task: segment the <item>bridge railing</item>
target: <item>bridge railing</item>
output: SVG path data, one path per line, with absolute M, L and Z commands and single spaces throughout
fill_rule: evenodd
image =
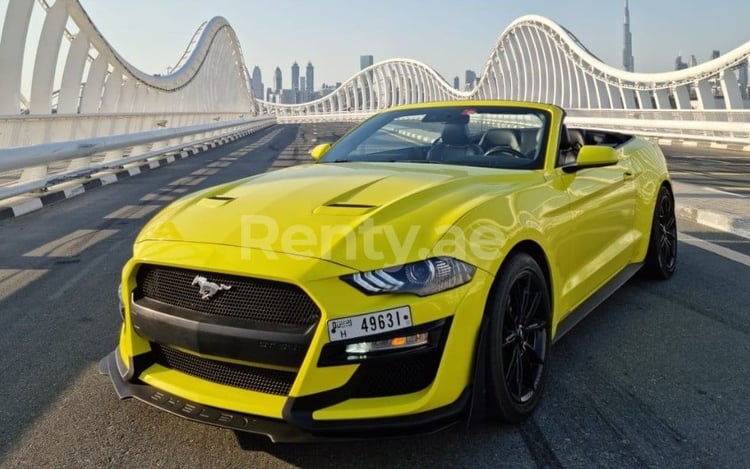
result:
M 671 138 L 710 141 L 718 143 L 736 143 L 750 145 L 750 110 L 645 110 L 611 110 L 573 109 L 568 112 L 567 123 L 579 126 L 612 130 L 658 138 Z
M 7 116 L 0 118 L 0 200 L 38 190 L 45 190 L 49 185 L 138 162 L 157 156 L 200 145 L 230 135 L 258 130 L 276 124 L 276 118 L 268 116 L 251 117 L 214 113 L 209 121 L 192 125 L 194 120 L 205 120 L 207 116 L 182 114 L 89 115 Z
M 588 109 L 570 109 L 567 113 L 566 122 L 570 125 L 635 134 L 648 137 L 711 141 L 718 143 L 737 143 L 750 146 L 750 110 L 610 110 Z M 325 113 L 310 115 L 301 114 L 278 116 L 278 123 L 285 124 L 324 122 L 358 122 L 370 117 L 375 112 L 347 112 Z
M 329 122 L 360 122 L 372 116 L 377 111 L 355 111 L 353 112 L 336 112 L 313 114 L 277 115 L 276 117 L 278 124 L 322 123 Z

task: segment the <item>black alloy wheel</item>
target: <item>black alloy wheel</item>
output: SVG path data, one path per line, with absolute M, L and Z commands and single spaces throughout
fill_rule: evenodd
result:
M 541 398 L 546 379 L 550 346 L 550 323 L 551 311 L 548 287 L 545 277 L 537 263 L 531 256 L 521 253 L 510 258 L 502 268 L 488 309 L 489 319 L 487 387 L 488 407 L 493 417 L 506 422 L 517 423 L 531 415 Z
M 677 256 L 677 226 L 676 222 L 674 198 L 668 187 L 662 186 L 658 194 L 654 211 L 648 251 L 645 264 L 646 269 L 651 276 L 658 279 L 668 279 L 675 273 Z

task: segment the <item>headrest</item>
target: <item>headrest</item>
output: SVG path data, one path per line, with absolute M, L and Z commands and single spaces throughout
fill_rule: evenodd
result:
M 461 124 L 445 123 L 441 135 L 442 142 L 448 145 L 464 145 L 468 144 L 468 136 L 465 124 Z
M 568 140 L 571 148 L 575 148 L 577 149 L 585 145 L 585 140 L 582 131 L 575 129 L 568 129 Z
M 499 146 L 508 146 L 518 150 L 519 146 L 517 138 L 512 131 L 504 129 L 487 129 L 480 144 L 485 148 Z

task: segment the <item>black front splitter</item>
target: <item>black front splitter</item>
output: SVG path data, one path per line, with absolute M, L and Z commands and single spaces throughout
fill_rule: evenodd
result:
M 122 378 L 118 369 L 117 349 L 101 360 L 99 366 L 99 372 L 109 376 L 120 399 L 134 398 L 172 414 L 194 421 L 238 431 L 248 432 L 268 436 L 273 442 L 297 442 L 314 441 L 314 436 L 295 427 L 280 419 L 266 418 L 207 406 L 178 397 L 157 389 L 147 384 L 138 382 L 127 382 Z
M 171 414 L 193 421 L 241 432 L 246 432 L 265 436 L 275 443 L 298 443 L 360 440 L 375 437 L 390 437 L 402 435 L 428 434 L 440 431 L 458 422 L 468 402 L 469 395 L 468 390 L 452 405 L 447 408 L 407 417 L 332 422 L 328 421 L 312 422 L 309 418 L 299 421 L 303 425 L 319 425 L 320 429 L 307 429 L 299 427 L 285 420 L 269 418 L 216 408 L 178 397 L 136 380 L 127 382 L 122 375 L 127 376 L 126 369 L 119 359 L 119 353 L 116 349 L 101 360 L 99 366 L 99 372 L 109 376 L 120 399 L 134 398 Z M 288 407 L 294 407 L 294 399 L 290 399 Z

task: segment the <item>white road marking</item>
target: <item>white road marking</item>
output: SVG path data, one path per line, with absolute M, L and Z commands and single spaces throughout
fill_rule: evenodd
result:
M 203 168 L 197 170 L 190 174 L 193 176 L 208 176 L 216 174 L 220 169 L 218 168 Z
M 33 269 L 29 270 L 9 269 L 0 269 L 0 301 L 8 297 L 35 281 L 50 270 L 45 269 Z
M 741 198 L 746 198 L 746 196 L 744 195 L 713 188 L 711 187 L 704 187 L 706 190 L 717 193 L 725 195 L 728 195 Z
M 161 208 L 161 205 L 152 205 L 149 204 L 145 205 L 126 205 L 105 216 L 104 219 L 138 219 L 146 217 L 155 211 Z
M 173 181 L 168 184 L 170 186 L 185 186 L 189 185 L 192 186 L 197 185 L 204 181 L 207 178 L 205 177 L 186 176 Z
M 172 201 L 177 198 L 174 196 L 157 194 L 153 193 L 151 193 L 143 196 L 140 200 L 143 201 L 162 201 L 167 202 Z
M 681 232 L 678 236 L 678 240 L 693 246 L 710 252 L 743 265 L 750 267 L 750 256 L 738 252 L 710 242 Z
M 99 230 L 81 229 L 43 245 L 35 249 L 24 254 L 24 256 L 33 257 L 73 257 L 97 243 L 108 238 L 118 232 L 118 230 Z

